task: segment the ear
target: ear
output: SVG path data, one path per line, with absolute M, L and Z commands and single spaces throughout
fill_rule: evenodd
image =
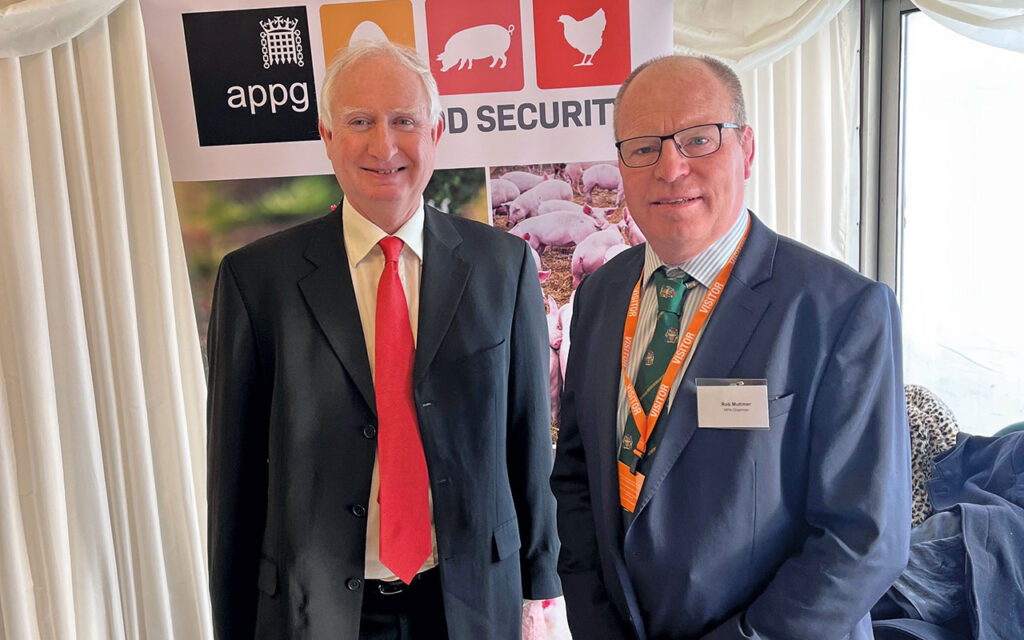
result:
M 437 123 L 432 131 L 432 139 L 436 149 L 441 137 L 444 130 L 444 118 L 439 116 Z
M 744 127 L 741 140 L 741 146 L 744 156 L 744 179 L 750 179 L 752 164 L 754 159 L 755 145 L 754 133 L 751 127 L 748 125 Z
M 326 129 L 322 121 L 318 121 L 318 130 L 321 137 L 325 143 L 330 141 L 332 136 L 332 132 Z

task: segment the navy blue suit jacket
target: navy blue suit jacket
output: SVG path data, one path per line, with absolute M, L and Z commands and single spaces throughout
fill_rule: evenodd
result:
M 218 275 L 209 334 L 209 531 L 211 591 L 215 632 L 219 639 L 356 638 L 360 617 L 365 557 L 366 509 L 376 448 L 376 402 L 361 324 L 342 238 L 340 210 L 251 244 L 225 257 Z M 547 482 L 551 467 L 547 334 L 537 271 L 525 242 L 487 226 L 427 209 L 413 390 L 429 476 L 446 619 L 451 638 L 519 639 L 522 597 L 540 599 L 559 595 L 554 505 Z
M 866 279 L 844 265 L 774 233 L 752 215 L 749 236 L 669 410 L 656 427 L 665 431 L 639 498 L 634 522 L 624 534 L 618 495 L 616 421 L 622 335 L 629 295 L 644 265 L 644 246 L 624 252 L 586 279 L 576 293 L 557 454 L 552 479 L 562 543 L 559 565 L 573 635 L 585 638 L 758 638 L 823 640 L 872 637 L 867 612 L 906 565 L 910 524 L 909 438 L 902 385 L 899 317 L 895 298 L 885 285 Z M 698 429 L 695 378 L 767 378 L 770 421 L 769 430 Z

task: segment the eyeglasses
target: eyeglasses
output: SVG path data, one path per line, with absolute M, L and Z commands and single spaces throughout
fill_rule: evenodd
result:
M 664 140 L 672 139 L 679 153 L 688 158 L 698 158 L 712 154 L 721 148 L 722 129 L 741 129 L 741 126 L 733 123 L 712 123 L 685 128 L 672 134 L 661 136 L 641 136 L 615 142 L 622 162 L 626 167 L 637 168 L 654 165 L 659 161 Z

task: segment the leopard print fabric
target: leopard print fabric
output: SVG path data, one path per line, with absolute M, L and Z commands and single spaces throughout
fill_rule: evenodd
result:
M 947 405 L 925 387 L 916 385 L 906 385 L 905 390 L 911 445 L 912 489 L 913 504 L 912 509 L 912 526 L 917 527 L 934 512 L 927 495 L 926 485 L 931 477 L 933 465 L 932 461 L 938 455 L 953 448 L 956 444 L 956 437 L 959 430 L 955 417 Z

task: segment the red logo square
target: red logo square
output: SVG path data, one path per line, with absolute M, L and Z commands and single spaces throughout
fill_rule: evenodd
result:
M 427 0 L 425 4 L 430 67 L 442 95 L 515 91 L 524 89 L 520 11 L 519 0 L 500 0 L 488 2 L 477 0 Z
M 596 3 L 592 0 L 533 0 L 537 78 L 538 87 L 542 89 L 614 85 L 621 84 L 631 70 L 629 0 L 605 0 Z

